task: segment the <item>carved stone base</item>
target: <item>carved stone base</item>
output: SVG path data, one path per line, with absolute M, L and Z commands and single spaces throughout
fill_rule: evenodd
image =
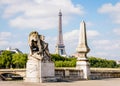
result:
M 87 59 L 85 58 L 81 58 L 80 60 L 80 57 L 76 64 L 76 68 L 79 69 L 83 70 L 83 79 L 90 79 L 90 65 Z
M 54 71 L 55 73 L 54 68 L 54 63 L 52 62 L 43 62 L 40 60 L 36 60 L 30 59 L 27 61 L 26 74 L 25 82 L 37 82 L 42 83 L 40 82 L 49 81 L 46 79 L 53 79 L 53 78 L 55 75 Z

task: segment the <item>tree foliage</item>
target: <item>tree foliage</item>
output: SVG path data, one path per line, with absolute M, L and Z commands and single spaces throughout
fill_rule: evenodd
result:
M 27 54 L 15 53 L 14 55 L 13 53 L 12 59 L 13 67 L 16 68 L 24 68 L 26 64 L 27 58 Z
M 0 64 L 1 66 L 0 67 L 5 68 L 10 68 L 10 67 L 12 64 L 12 52 L 8 51 L 4 51 L 0 56 L 0 62 L 1 60 Z
M 75 67 L 76 65 L 76 58 L 70 58 L 61 56 L 57 54 L 53 54 L 51 55 L 52 57 L 52 61 L 54 61 L 56 67 Z
M 118 65 L 117 66 L 116 61 L 112 60 L 109 60 L 95 57 L 90 57 L 88 58 L 90 65 L 90 67 L 101 68 L 113 68 L 120 67 L 120 65 Z M 52 59 L 55 63 L 55 66 L 58 67 L 75 67 L 76 65 L 76 58 L 71 58 L 63 57 L 59 55 L 55 54 L 52 54 Z
M 90 63 L 90 66 L 93 67 L 106 68 L 113 68 L 117 67 L 116 61 L 112 60 L 108 60 L 94 57 L 92 57 L 88 58 L 88 59 Z
M 0 68 L 12 68 L 10 67 L 15 68 L 24 68 L 26 66 L 27 58 L 27 54 L 17 53 L 13 53 L 9 51 L 4 51 L 0 56 Z M 116 61 L 112 60 L 108 60 L 94 57 L 90 57 L 88 58 L 90 65 L 90 67 L 105 68 L 111 68 L 120 67 L 120 65 L 118 65 L 117 66 Z M 52 60 L 54 62 L 56 67 L 75 67 L 76 65 L 76 58 L 73 57 L 73 58 L 64 57 L 57 54 L 51 54 Z
M 27 54 L 18 53 L 14 53 L 9 51 L 3 51 L 1 55 L 0 56 L 0 68 L 12 68 L 10 67 L 15 68 L 21 68 L 25 67 L 27 59 Z

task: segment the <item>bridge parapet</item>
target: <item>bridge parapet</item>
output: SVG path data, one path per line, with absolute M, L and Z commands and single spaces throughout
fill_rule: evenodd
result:
M 25 77 L 25 73 L 26 69 L 0 69 L 0 74 L 5 73 L 9 73 L 18 74 L 22 76 L 23 77 Z
M 110 78 L 120 78 L 120 68 L 92 68 L 90 69 L 91 73 L 91 79 L 95 79 Z M 78 70 L 75 68 L 55 68 L 55 74 L 56 78 L 58 76 L 65 78 L 70 78 L 68 77 L 72 78 L 76 78 L 74 77 L 78 78 L 78 76 L 81 80 L 83 76 L 83 74 L 82 70 Z M 26 69 L 0 69 L 0 74 L 5 73 L 9 73 L 18 74 L 23 77 L 25 77 L 26 71 Z
M 91 68 L 91 79 L 97 79 L 110 78 L 120 78 L 120 68 Z

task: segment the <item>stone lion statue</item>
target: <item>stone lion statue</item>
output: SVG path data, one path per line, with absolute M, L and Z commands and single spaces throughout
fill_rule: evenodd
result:
M 43 35 L 39 35 L 37 31 L 34 31 L 30 33 L 29 36 L 28 42 L 30 47 L 30 53 L 31 57 L 33 55 L 39 55 L 44 59 L 41 59 L 45 61 L 46 60 L 50 61 L 51 60 L 51 56 L 49 52 L 48 45 L 49 44 L 44 41 L 45 37 Z

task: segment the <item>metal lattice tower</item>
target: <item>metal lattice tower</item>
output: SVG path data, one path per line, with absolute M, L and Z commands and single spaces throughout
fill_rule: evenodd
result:
M 62 56 L 66 56 L 65 47 L 63 41 L 62 27 L 62 13 L 63 12 L 59 11 L 59 23 L 58 32 L 58 36 L 56 48 L 55 53 L 61 55 Z

